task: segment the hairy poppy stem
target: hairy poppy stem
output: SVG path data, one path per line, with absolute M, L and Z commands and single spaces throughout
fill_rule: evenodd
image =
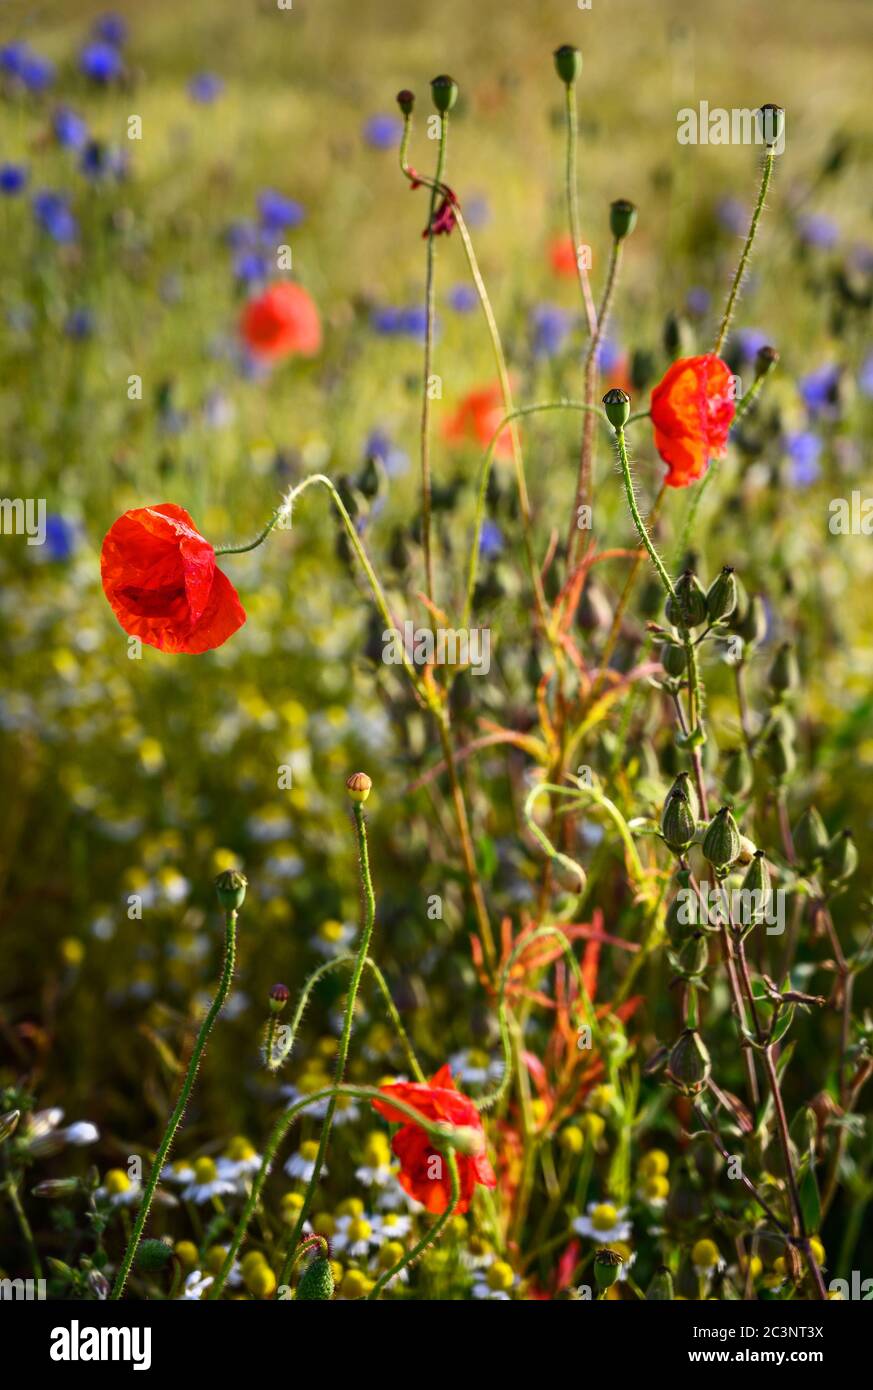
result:
M 757 200 L 742 251 L 735 272 L 728 298 L 713 349 L 716 356 L 720 354 L 730 326 L 741 286 L 747 269 L 752 248 L 757 232 L 773 170 L 776 151 L 770 147 L 764 157 L 761 180 Z
M 188 1103 L 202 1057 L 213 1025 L 225 1002 L 231 986 L 235 962 L 237 910 L 228 910 L 226 914 L 225 947 L 223 968 L 218 990 L 199 1030 L 176 1105 L 170 1117 L 150 1171 L 133 1229 L 110 1295 L 111 1301 L 121 1298 L 147 1220 L 160 1176 Z
M 370 870 L 367 838 L 363 804 L 355 801 L 352 808 L 357 842 L 362 900 L 362 922 L 361 937 L 347 997 L 344 1018 L 335 1071 L 335 1087 L 343 1085 L 358 993 L 375 921 L 375 899 Z M 279 1279 L 280 1285 L 289 1281 L 296 1250 L 320 1179 L 337 1105 L 337 1098 L 334 1094 L 330 1099 L 320 1135 L 319 1145 L 311 1174 Z
M 451 1189 L 449 1204 L 412 1248 L 408 1251 L 388 1270 L 378 1279 L 367 1296 L 368 1302 L 377 1299 L 385 1287 L 407 1266 L 420 1256 L 436 1239 L 456 1211 L 460 1198 L 460 1182 L 457 1161 L 453 1152 L 447 1151 L 445 1156 L 449 1169 Z
M 587 270 L 580 255 L 581 231 L 578 202 L 578 165 L 577 156 L 578 134 L 578 118 L 575 85 L 567 82 L 565 111 L 566 117 L 566 132 L 565 191 L 570 232 L 585 311 L 589 335 L 592 341 L 597 331 L 598 322 Z
M 431 526 L 431 499 L 432 495 L 430 457 L 430 380 L 432 363 L 435 304 L 435 237 L 433 225 L 438 193 L 436 188 L 441 182 L 445 168 L 448 131 L 448 111 L 440 114 L 440 135 L 434 184 L 432 188 L 426 241 L 425 330 L 420 447 L 422 494 L 422 539 L 425 567 L 426 589 L 429 599 L 434 600 L 434 583 Z

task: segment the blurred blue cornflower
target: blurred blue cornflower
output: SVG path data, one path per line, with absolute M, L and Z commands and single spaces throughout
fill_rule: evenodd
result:
M 67 195 L 51 190 L 43 190 L 34 195 L 32 203 L 34 215 L 39 226 L 56 242 L 65 243 L 75 240 L 78 233 L 78 225 L 70 207 Z
M 483 522 L 480 534 L 479 551 L 480 558 L 487 560 L 495 558 L 503 551 L 503 537 L 500 527 L 492 520 L 486 518 Z
M 95 38 L 120 49 L 127 40 L 127 25 L 123 17 L 115 12 L 109 12 L 95 19 L 92 29 Z
M 372 311 L 370 319 L 371 327 L 379 334 L 385 336 L 409 336 L 417 338 L 423 337 L 426 329 L 426 313 L 423 306 L 412 305 L 405 307 L 385 306 Z
M 463 206 L 464 219 L 468 227 L 473 229 L 484 227 L 490 221 L 491 215 L 490 208 L 485 197 L 480 195 L 464 201 Z
M 800 393 L 811 415 L 824 415 L 835 416 L 839 409 L 839 390 L 841 371 L 837 364 L 827 364 L 802 378 L 799 383 Z
M 748 226 L 749 214 L 747 207 L 741 200 L 735 197 L 730 196 L 721 199 L 716 205 L 715 211 L 716 219 L 725 230 L 738 234 L 745 232 Z
M 533 355 L 538 358 L 553 356 L 559 353 L 566 339 L 571 321 L 571 316 L 566 310 L 553 304 L 544 303 L 536 306 L 531 310 L 529 316 L 533 339 L 532 344 Z
M 123 71 L 123 60 L 118 50 L 113 44 L 100 40 L 96 40 L 86 44 L 79 54 L 79 67 L 84 76 L 97 84 L 107 84 L 118 79 Z
M 364 124 L 362 133 L 365 143 L 375 150 L 389 150 L 394 148 L 398 143 L 402 134 L 403 125 L 399 118 L 393 115 L 385 113 L 378 113 L 369 118 Z
M 54 78 L 54 65 L 48 60 L 35 53 L 26 43 L 14 42 L 0 48 L 0 70 L 10 76 L 18 79 L 27 90 L 36 93 L 43 91 L 50 86 Z
M 858 380 L 861 391 L 868 397 L 873 397 L 873 353 L 865 359 L 860 368 Z
M 821 214 L 806 214 L 799 218 L 797 224 L 798 234 L 802 243 L 809 246 L 824 250 L 834 249 L 839 240 L 839 228 L 832 220 Z
M 77 531 L 76 525 L 59 514 L 51 513 L 46 517 L 43 553 L 46 559 L 59 562 L 67 562 L 72 556 L 76 547 Z
M 260 231 L 253 223 L 240 221 L 231 224 L 226 228 L 225 239 L 228 245 L 232 250 L 239 251 L 252 249 L 258 246 L 260 239 Z
M 72 310 L 68 315 L 64 325 L 64 331 L 67 337 L 75 341 L 82 341 L 91 337 L 94 329 L 94 323 L 93 316 L 87 308 L 82 307 Z
M 457 312 L 466 313 L 474 310 L 478 302 L 478 296 L 474 286 L 462 283 L 452 288 L 448 293 L 447 300 L 451 308 Z
M 741 328 L 732 337 L 732 342 L 735 343 L 744 362 L 753 361 L 762 347 L 769 345 L 771 340 L 765 332 L 756 328 Z
M 257 202 L 261 224 L 263 228 L 273 231 L 282 231 L 288 228 L 296 228 L 304 219 L 305 213 L 301 204 L 272 189 L 266 189 L 259 196 Z
M 10 163 L 0 164 L 0 193 L 6 196 L 13 196 L 19 193 L 25 188 L 28 178 L 28 171 L 26 166 Z
M 126 171 L 126 160 L 123 152 L 113 149 L 97 140 L 90 140 L 85 146 L 80 159 L 80 170 L 88 178 L 95 181 L 111 177 L 122 178 Z
M 686 306 L 689 312 L 697 316 L 703 316 L 708 312 L 711 302 L 710 292 L 705 287 L 692 287 L 688 292 L 686 298 Z
M 608 374 L 618 368 L 623 360 L 624 354 L 619 345 L 609 338 L 605 338 L 601 343 L 595 355 L 600 372 Z
M 244 249 L 235 257 L 233 267 L 235 278 L 240 282 L 246 284 L 267 280 L 270 270 L 266 257 L 256 250 Z
M 819 460 L 822 449 L 822 441 L 818 436 L 810 431 L 801 431 L 787 435 L 784 440 L 785 448 L 791 463 L 791 475 L 793 483 L 800 487 L 808 487 L 817 480 L 821 472 Z
M 209 104 L 215 101 L 222 95 L 224 88 L 224 80 L 218 75 L 207 72 L 202 72 L 195 75 L 190 79 L 187 89 L 192 100 L 202 104 Z
M 59 107 L 54 112 L 52 118 L 52 127 L 55 138 L 62 147 L 73 149 L 82 149 L 86 144 L 89 138 L 88 126 L 85 120 L 69 107 Z
M 364 445 L 364 458 L 376 458 L 382 463 L 386 473 L 390 477 L 398 477 L 405 473 L 409 466 L 409 458 L 405 451 L 395 445 L 388 434 L 383 429 L 375 428 L 369 434 Z

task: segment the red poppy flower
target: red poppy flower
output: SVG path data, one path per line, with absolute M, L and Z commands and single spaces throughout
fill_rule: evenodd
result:
M 668 467 L 665 483 L 673 487 L 685 486 L 702 476 L 710 459 L 723 457 L 726 451 L 728 432 L 735 413 L 735 403 L 732 378 L 726 363 L 713 354 L 676 360 L 652 393 L 650 406 L 657 450 Z
M 577 251 L 571 235 L 567 234 L 555 238 L 550 245 L 549 254 L 551 265 L 555 274 L 566 277 L 574 277 L 578 276 Z
M 261 358 L 276 359 L 294 353 L 310 356 L 320 351 L 322 340 L 321 324 L 317 308 L 307 291 L 298 284 L 284 281 L 271 286 L 260 295 L 246 304 L 241 321 L 241 333 L 250 351 Z
M 221 646 L 247 619 L 234 587 L 216 564 L 214 549 L 197 530 L 188 512 L 173 503 L 127 511 L 112 525 L 104 540 L 101 553 L 101 575 L 105 595 L 124 631 L 165 652 L 196 654 Z
M 472 1101 L 456 1089 L 448 1065 L 443 1065 L 428 1083 L 397 1083 L 380 1088 L 386 1097 L 385 1101 L 373 1101 L 374 1108 L 389 1121 L 401 1124 L 392 1141 L 392 1150 L 401 1163 L 400 1182 L 405 1191 L 434 1215 L 446 1211 L 451 1199 L 450 1177 L 426 1132 L 389 1103 L 392 1096 L 413 1107 L 429 1120 L 476 1129 L 483 1137 L 483 1151 L 473 1156 L 456 1151 L 460 1183 L 459 1213 L 467 1212 L 476 1184 L 491 1188 L 496 1187 L 496 1175 L 485 1153 L 481 1119 Z
M 499 383 L 483 388 L 478 388 L 470 392 L 463 398 L 454 414 L 446 421 L 443 432 L 446 440 L 452 443 L 474 442 L 483 448 L 487 447 L 506 412 Z M 494 457 L 501 460 L 512 456 L 512 438 L 510 426 L 508 425 L 500 432 L 495 445 Z

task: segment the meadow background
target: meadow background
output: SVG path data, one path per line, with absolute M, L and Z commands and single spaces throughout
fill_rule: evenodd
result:
M 295 989 L 324 949 L 323 923 L 355 923 L 358 889 L 343 781 L 362 766 L 376 783 L 368 809 L 379 910 L 375 948 L 415 1041 L 434 1066 L 471 1045 L 494 1050 L 493 1017 L 475 978 L 452 824 L 439 786 L 408 790 L 437 759 L 434 737 L 394 671 L 380 663 L 380 629 L 324 497 L 310 492 L 266 548 L 222 562 L 248 609 L 248 623 L 226 647 L 195 660 L 146 650 L 136 662 L 101 593 L 98 558 L 104 532 L 123 509 L 169 499 L 187 508 L 213 542 L 245 540 L 267 520 L 283 487 L 314 470 L 355 480 L 369 455 L 379 457 L 382 485 L 367 514 L 364 536 L 402 611 L 421 617 L 417 460 L 426 194 L 409 192 L 397 166 L 394 93 L 407 86 L 418 94 L 411 163 L 431 171 L 436 147 L 426 138 L 430 77 L 447 70 L 461 83 L 446 174 L 466 211 L 522 401 L 580 392 L 583 336 L 576 281 L 554 273 L 549 248 L 564 231 L 562 96 L 550 53 L 562 41 L 580 46 L 581 210 L 599 287 L 608 247 L 608 202 L 625 196 L 640 207 L 609 336 L 608 370 L 637 373 L 636 406 L 668 365 L 665 330 L 702 351 L 710 344 L 756 188 L 756 153 L 745 147 L 679 147 L 675 115 L 682 106 L 784 106 L 788 133 L 728 356 L 742 378 L 762 340 L 782 353 L 761 414 L 732 450 L 702 508 L 700 546 L 709 576 L 729 562 L 778 612 L 770 636 L 796 639 L 805 675 L 799 785 L 833 827 L 850 824 L 869 863 L 873 764 L 873 540 L 828 533 L 828 501 L 868 491 L 873 389 L 869 318 L 873 282 L 869 57 L 873 12 L 866 0 L 681 3 L 648 0 L 538 1 L 294 0 L 293 11 L 235 0 L 114 6 L 129 26 L 123 81 L 95 84 L 79 71 L 78 55 L 104 5 L 69 2 L 0 6 L 0 41 L 25 41 L 55 66 L 47 90 L 27 93 L 3 78 L 0 160 L 28 166 L 28 188 L 0 199 L 0 494 L 45 498 L 52 521 L 46 547 L 0 539 L 0 938 L 2 1083 L 27 1075 L 43 1104 L 95 1121 L 102 1137 L 91 1158 L 110 1168 L 156 1140 L 177 1077 L 175 1060 L 215 977 L 221 942 L 211 880 L 234 862 L 249 874 L 235 1002 L 216 1034 L 185 1134 L 191 1149 L 243 1132 L 258 1143 L 275 1087 L 255 1070 L 267 992 L 276 979 Z M 434 468 L 445 562 L 438 567 L 439 598 L 457 600 L 470 534 L 478 451 L 441 442 L 441 424 L 468 390 L 493 381 L 492 357 L 455 236 L 439 240 Z M 492 674 L 458 683 L 459 727 L 472 738 L 480 715 L 508 724 L 525 717 L 524 677 L 531 655 L 529 606 L 508 470 L 495 487 L 479 619 L 492 627 Z M 247 236 L 265 189 L 295 201 L 277 235 L 322 314 L 325 346 L 317 359 L 257 371 L 239 350 L 237 318 L 252 285 Z M 525 759 L 499 752 L 467 764 L 466 783 L 495 921 L 530 903 L 541 860 L 520 819 Z M 541 548 L 568 524 L 578 451 L 577 420 L 554 416 L 525 426 L 528 473 Z M 600 447 L 594 527 L 600 545 L 634 544 L 616 472 Z M 109 153 L 109 167 L 89 174 L 52 129 L 59 105 L 76 111 Z M 820 1091 L 835 1018 L 802 1023 L 802 1095 Z M 654 961 L 646 976 L 642 1050 L 670 1029 L 666 966 Z M 385 1028 L 365 1011 L 354 1073 L 372 1078 L 396 1065 Z M 42 189 L 65 191 L 79 230 L 67 241 L 36 222 L 31 197 Z M 340 984 L 318 991 L 300 1051 L 305 1058 L 329 1036 Z M 647 429 L 634 439 L 637 487 L 650 504 L 662 477 Z M 711 674 L 712 723 L 731 722 L 728 678 Z M 669 549 L 688 499 L 669 496 L 660 531 Z M 628 929 L 630 902 L 599 900 L 616 935 Z M 64 1242 L 52 1209 L 38 1208 L 46 1250 Z M 614 603 L 622 575 L 599 577 L 600 598 Z M 128 894 L 143 895 L 142 921 L 128 918 Z M 850 904 L 869 895 L 864 872 L 852 882 Z M 429 895 L 443 896 L 443 920 L 427 918 Z M 127 140 L 130 115 L 142 117 L 142 140 Z M 132 374 L 143 378 L 142 401 L 127 398 Z M 280 767 L 292 768 L 293 789 L 277 790 Z M 840 1233 L 848 1210 L 838 1202 L 831 1219 Z

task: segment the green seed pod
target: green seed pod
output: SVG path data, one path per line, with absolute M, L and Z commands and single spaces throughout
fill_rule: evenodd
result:
M 800 682 L 799 668 L 793 644 L 789 642 L 783 642 L 777 650 L 768 675 L 768 680 L 772 690 L 778 694 L 796 690 Z
M 830 839 L 826 827 L 818 811 L 814 806 L 810 806 L 802 814 L 793 830 L 793 841 L 797 857 L 802 864 L 810 865 L 820 860 L 829 846 Z
M 760 644 L 766 636 L 767 630 L 767 618 L 765 605 L 761 595 L 755 594 L 749 598 L 747 607 L 742 617 L 738 618 L 735 613 L 732 626 L 734 631 L 743 638 L 746 645 L 750 649 Z
M 431 89 L 434 105 L 441 114 L 448 113 L 454 106 L 457 100 L 459 92 L 458 84 L 450 76 L 442 74 L 434 78 L 431 83 Z
M 20 1110 L 14 1110 L 0 1114 L 0 1144 L 13 1135 L 19 1123 L 21 1113 Z
M 226 870 L 215 878 L 215 887 L 220 905 L 225 911 L 236 912 L 240 909 L 245 899 L 247 886 L 247 880 L 244 874 L 236 870 Z
M 334 1278 L 330 1260 L 323 1256 L 319 1256 L 310 1263 L 303 1273 L 297 1286 L 296 1295 L 296 1300 L 323 1301 L 329 1300 L 333 1297 L 334 1289 Z
M 155 1272 L 164 1267 L 173 1256 L 173 1250 L 165 1241 L 153 1238 L 148 1238 L 141 1241 L 136 1254 L 137 1267 L 146 1272 Z
M 764 746 L 764 754 L 767 765 L 776 782 L 782 782 L 794 772 L 797 760 L 792 739 L 780 728 L 776 728 L 766 740 Z
M 766 376 L 779 361 L 780 354 L 773 346 L 765 345 L 758 350 L 755 359 L 755 380 Z
M 594 1262 L 595 1281 L 602 1292 L 613 1285 L 619 1277 L 623 1261 L 621 1256 L 615 1251 L 603 1246 L 596 1251 Z
M 39 1183 L 31 1189 L 32 1195 L 39 1198 L 58 1200 L 74 1196 L 81 1190 L 78 1178 L 68 1178 L 66 1179 L 50 1179 Z
M 741 924 L 747 927 L 755 925 L 760 921 L 768 910 L 771 893 L 771 885 L 769 871 L 763 850 L 757 850 L 742 880 L 740 891 L 741 895 L 749 895 L 744 899 L 749 905 L 748 918 Z
M 403 89 L 397 94 L 396 101 L 403 115 L 407 116 L 411 115 L 413 110 L 415 99 L 414 93 L 407 89 Z
M 620 388 L 611 388 L 601 399 L 609 422 L 616 431 L 622 428 L 627 421 L 630 413 L 630 396 Z
M 674 586 L 675 596 L 668 597 L 665 610 L 668 621 L 678 628 L 693 628 L 705 622 L 707 618 L 707 606 L 706 595 L 696 575 L 689 569 L 679 576 Z
M 753 770 L 751 761 L 745 747 L 740 746 L 728 755 L 723 780 L 725 788 L 732 797 L 739 798 L 747 796 L 753 786 Z
M 780 143 L 784 135 L 785 123 L 785 114 L 784 109 L 771 103 L 765 103 L 756 113 L 756 122 L 761 132 L 764 144 L 769 149 Z
M 582 53 L 572 45 L 566 44 L 556 49 L 553 55 L 556 72 L 561 80 L 568 86 L 575 83 L 582 69 Z
M 709 1053 L 698 1032 L 693 1029 L 687 1029 L 682 1033 L 671 1051 L 667 1067 L 667 1076 L 677 1089 L 687 1095 L 694 1095 L 704 1088 L 712 1071 Z
M 712 583 L 706 595 L 707 612 L 710 622 L 715 622 L 728 617 L 734 612 L 737 604 L 737 585 L 733 569 L 726 566 Z
M 673 1301 L 674 1297 L 673 1280 L 671 1271 L 663 1266 L 656 1270 L 645 1294 L 646 1301 Z
M 834 882 L 840 882 L 850 877 L 857 870 L 859 859 L 858 850 L 854 843 L 851 830 L 845 829 L 832 840 L 824 854 L 824 866 L 828 876 Z
M 686 941 L 680 951 L 677 959 L 678 969 L 685 979 L 698 980 L 703 976 L 709 961 L 709 950 L 706 938 L 703 933 L 697 933 Z
M 717 875 L 722 876 L 739 856 L 741 848 L 740 833 L 729 806 L 723 806 L 711 821 L 703 839 L 702 849 L 704 856 L 713 867 Z
M 682 854 L 693 841 L 696 830 L 696 822 L 688 796 L 678 789 L 674 789 L 668 797 L 663 810 L 661 826 L 662 834 L 669 848 L 676 854 Z
M 665 642 L 661 649 L 661 662 L 667 674 L 678 679 L 685 675 L 687 667 L 686 654 L 684 648 L 675 643 Z
M 613 237 L 617 240 L 621 240 L 633 232 L 637 219 L 637 207 L 626 199 L 619 199 L 612 202 L 610 208 L 610 227 Z

